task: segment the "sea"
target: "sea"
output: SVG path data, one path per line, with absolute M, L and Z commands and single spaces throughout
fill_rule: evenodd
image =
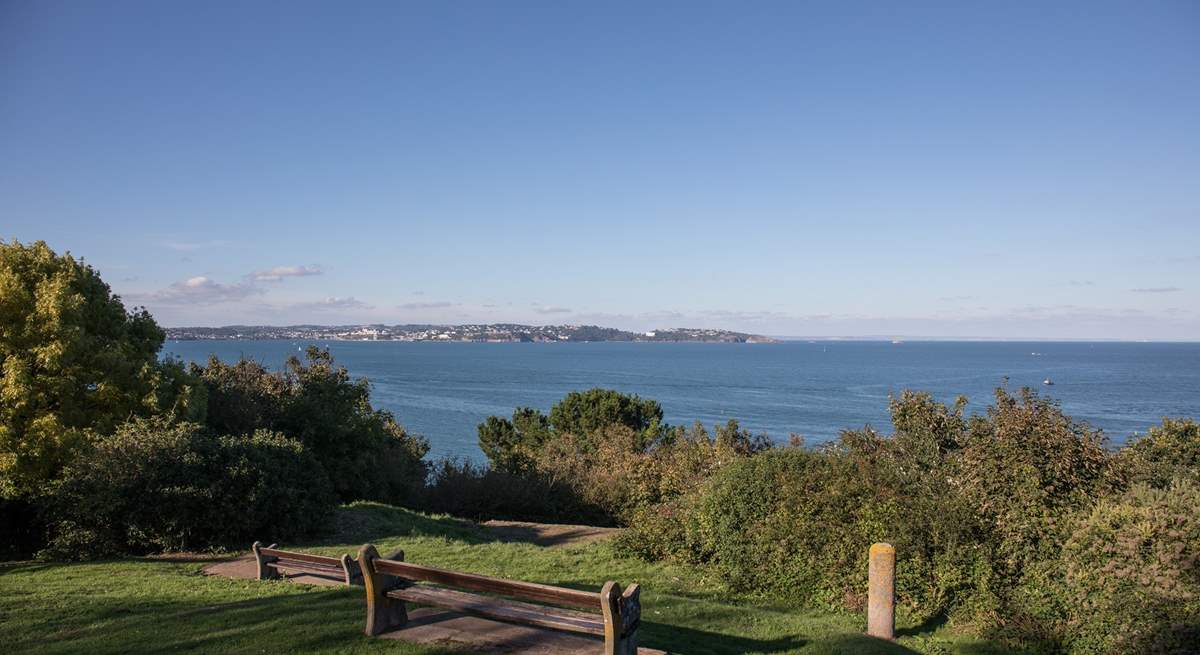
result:
M 187 361 L 205 362 L 212 354 L 228 362 L 246 356 L 276 370 L 309 345 L 325 346 L 353 377 L 370 380 L 374 406 L 392 411 L 408 431 L 426 436 L 433 456 L 483 461 L 477 442 L 477 425 L 490 415 L 510 416 L 516 406 L 531 406 L 546 411 L 568 392 L 596 387 L 612 388 L 659 401 L 669 423 L 714 425 L 736 418 L 741 426 L 781 442 L 798 433 L 810 445 L 836 438 L 842 430 L 871 426 L 889 432 L 888 398 L 907 389 L 925 391 L 947 404 L 962 394 L 969 399 L 969 411 L 984 412 L 998 386 L 1016 390 L 1026 385 L 1059 402 L 1066 413 L 1103 430 L 1114 447 L 1168 417 L 1200 417 L 1200 343 L 863 341 L 794 341 L 766 344 L 597 342 L 589 343 L 506 343 L 227 341 L 168 341 L 162 353 Z

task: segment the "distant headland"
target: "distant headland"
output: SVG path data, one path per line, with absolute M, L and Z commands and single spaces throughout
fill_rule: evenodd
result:
M 652 342 L 755 343 L 778 343 L 777 338 L 718 329 L 694 328 L 675 328 L 638 332 L 588 325 L 549 325 L 541 326 L 501 323 L 452 325 L 409 324 L 401 325 L 368 324 L 328 326 L 314 325 L 268 326 L 178 327 L 165 329 L 168 338 L 174 340 L 328 340 L 351 341 L 430 341 L 453 342 L 600 342 L 605 341 Z

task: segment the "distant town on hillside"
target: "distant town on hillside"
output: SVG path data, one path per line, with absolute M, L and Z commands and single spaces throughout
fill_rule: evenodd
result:
M 635 332 L 589 325 L 562 325 L 536 326 L 516 324 L 487 324 L 441 325 L 414 324 L 398 325 L 369 324 L 329 326 L 312 325 L 268 326 L 180 327 L 166 329 L 167 338 L 174 340 L 330 340 L 353 341 L 432 341 L 455 342 L 588 342 L 611 341 L 643 342 L 772 343 L 778 341 L 770 337 L 718 329 L 677 328 Z

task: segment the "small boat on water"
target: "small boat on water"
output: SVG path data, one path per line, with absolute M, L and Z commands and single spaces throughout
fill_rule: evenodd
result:
M 1049 386 L 1055 385 L 1054 384 L 1054 382 L 1049 378 L 1047 378 L 1043 380 L 1043 384 Z

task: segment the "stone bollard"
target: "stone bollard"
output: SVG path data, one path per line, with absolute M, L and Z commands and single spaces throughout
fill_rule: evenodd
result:
M 889 640 L 894 639 L 895 620 L 894 615 L 895 587 L 895 549 L 891 544 L 877 543 L 871 546 L 869 553 L 869 583 L 867 616 L 868 624 L 867 635 Z

